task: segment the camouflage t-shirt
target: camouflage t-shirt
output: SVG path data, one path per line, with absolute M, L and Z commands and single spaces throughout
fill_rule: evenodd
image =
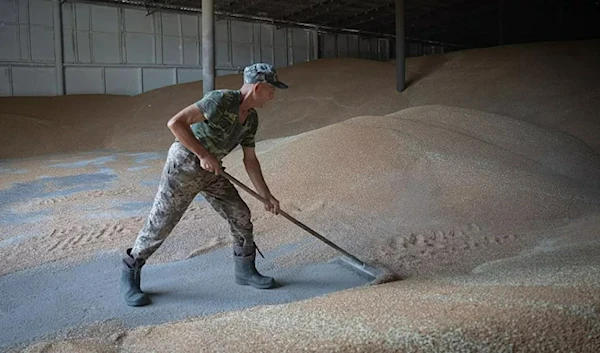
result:
M 207 120 L 190 125 L 195 136 L 210 153 L 220 160 L 235 148 L 239 144 L 243 147 L 255 147 L 255 136 L 258 126 L 258 117 L 257 112 L 253 109 L 249 109 L 247 118 L 243 124 L 239 122 L 239 109 L 242 98 L 240 90 L 216 90 L 207 93 L 200 101 L 196 102 L 196 104 L 204 114 Z

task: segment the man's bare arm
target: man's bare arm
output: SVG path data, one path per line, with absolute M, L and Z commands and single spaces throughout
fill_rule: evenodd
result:
M 263 176 L 260 164 L 257 158 L 255 153 L 254 148 L 243 147 L 244 157 L 243 161 L 246 170 L 251 180 L 257 191 L 261 196 L 266 197 L 270 196 L 270 191 L 267 186 Z
M 215 157 L 210 154 L 195 137 L 189 125 L 206 120 L 204 114 L 196 104 L 192 104 L 179 112 L 168 121 L 167 126 L 179 141 L 187 148 L 200 158 L 202 168 L 209 171 L 219 173 L 221 169 L 219 164 Z
M 279 201 L 273 197 L 264 179 L 259 161 L 255 153 L 255 148 L 243 147 L 244 159 L 243 159 L 246 171 L 254 186 L 258 193 L 269 201 L 270 206 L 266 205 L 265 207 L 267 210 L 276 214 L 279 212 Z
M 202 111 L 194 103 L 179 112 L 168 121 L 167 126 L 179 141 L 186 147 L 200 157 L 205 156 L 208 152 L 194 136 L 190 126 L 195 123 L 204 121 L 206 119 Z

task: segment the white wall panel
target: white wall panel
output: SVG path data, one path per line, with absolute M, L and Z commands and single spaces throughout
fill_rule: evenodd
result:
M 74 28 L 74 12 L 73 10 L 74 4 L 65 2 L 61 7 L 62 15 L 62 21 L 63 31 L 64 29 L 73 30 Z
M 19 25 L 20 49 L 20 59 L 24 61 L 29 61 L 31 58 L 30 43 L 29 26 L 27 25 Z
M 287 44 L 287 33 L 285 28 L 281 29 L 276 29 L 274 35 L 274 42 L 275 46 L 286 46 Z
M 180 83 L 184 83 L 196 81 L 201 81 L 203 78 L 203 73 L 201 68 L 199 69 L 178 68 L 177 71 L 177 82 Z
M 165 65 L 164 60 L 165 54 L 164 56 L 165 50 L 163 45 L 164 39 L 162 35 L 162 17 L 160 12 L 156 12 L 149 16 L 154 16 L 153 22 L 154 26 L 153 30 L 154 34 L 153 37 L 155 49 L 154 47 L 154 56 L 155 56 L 154 60 L 155 64 L 161 65 Z M 123 62 L 125 63 L 127 62 L 124 58 Z
M 10 72 L 10 68 L 8 67 L 0 67 L 0 96 L 10 96 L 11 94 Z
M 120 47 L 119 42 L 120 36 L 116 34 L 104 33 L 100 33 L 92 32 L 92 42 L 93 62 L 98 63 L 120 63 Z
M 239 67 L 243 66 L 247 66 L 253 63 L 253 45 L 239 44 L 234 43 L 232 46 L 233 66 L 237 66 Z
M 363 59 L 369 59 L 370 57 L 370 43 L 369 38 L 365 38 L 361 37 L 360 39 L 359 37 L 359 47 L 360 55 L 359 57 Z
M 20 46 L 18 34 L 19 27 L 16 25 L 7 24 L 5 25 L 0 25 L 0 60 L 19 60 L 20 56 Z
M 76 57 L 74 39 L 74 32 L 70 30 L 63 30 L 63 59 L 65 63 L 76 63 Z
M 291 28 L 290 31 L 291 31 L 293 50 L 293 63 L 296 64 L 302 63 L 308 61 L 310 57 L 309 48 L 309 33 L 307 30 L 299 28 Z
M 107 67 L 105 70 L 105 79 L 106 93 L 110 94 L 133 95 L 142 93 L 142 68 L 119 68 Z
M 281 29 L 275 29 L 274 34 L 274 51 L 275 61 L 274 65 L 277 67 L 283 67 L 288 66 L 288 46 L 287 31 L 286 27 Z
M 389 40 L 385 39 L 379 39 L 379 44 L 380 50 L 379 57 L 378 59 L 382 61 L 386 61 L 390 58 L 389 51 Z
M 201 50 L 200 45 L 198 40 L 184 37 L 183 42 L 183 65 L 201 65 Z
M 183 50 L 182 41 L 181 37 L 163 36 L 163 44 L 162 42 L 163 50 L 163 64 L 183 64 Z
M 309 61 L 309 53 L 308 48 L 299 48 L 295 47 L 293 52 L 294 58 L 294 64 L 301 64 L 301 63 Z
M 260 28 L 261 40 L 261 45 L 264 47 L 268 46 L 272 46 L 274 44 L 274 40 L 273 35 L 274 27 L 270 25 L 266 25 L 262 24 Z
M 90 32 L 76 32 L 77 50 L 77 56 L 78 62 L 83 63 L 91 63 L 91 49 Z
M 229 39 L 229 28 L 228 21 L 224 20 L 215 21 L 215 66 L 229 66 L 231 61 L 230 60 L 229 45 L 228 47 Z
M 17 0 L 19 16 L 19 22 L 22 23 L 29 23 L 29 19 L 28 0 Z
M 337 47 L 338 57 L 347 57 L 349 56 L 348 47 L 348 36 L 343 34 L 338 34 L 337 37 Z
M 259 39 L 258 48 L 259 52 L 255 56 L 255 61 L 265 62 L 272 64 L 274 63 L 273 56 L 274 31 L 274 27 L 270 25 L 260 24 L 258 27 L 258 32 Z
M 293 60 L 294 56 L 293 38 L 293 34 L 291 29 L 287 28 L 284 30 L 286 31 L 287 43 L 287 58 L 288 60 L 286 65 L 289 66 L 294 64 Z
M 130 9 L 123 9 L 123 13 L 125 25 L 125 31 L 128 32 L 154 34 L 154 27 L 153 16 L 148 16 L 144 10 Z
M 109 7 L 93 5 L 92 8 L 92 28 L 91 28 L 94 32 L 119 33 L 118 9 L 114 7 Z
M 287 48 L 285 47 L 275 47 L 275 66 L 278 67 L 283 67 L 287 66 Z
M 229 48 L 221 42 L 222 43 L 216 43 L 215 52 L 215 60 L 216 66 L 229 66 L 230 61 L 229 60 Z
M 298 28 L 291 28 L 292 34 L 293 46 L 296 47 L 303 48 L 307 48 L 309 47 L 308 42 L 308 33 L 306 30 Z
M 253 52 L 253 62 L 261 62 L 261 32 L 261 28 L 260 24 L 256 23 L 254 23 L 253 25 L 252 23 L 253 36 L 252 40 Z
M 77 30 L 88 31 L 91 29 L 91 6 L 87 4 L 81 3 L 75 3 L 75 8 L 76 28 Z
M 348 38 L 348 53 L 350 57 L 357 58 L 359 57 L 359 43 L 358 36 L 354 35 L 349 35 Z
M 154 36 L 146 34 L 128 33 L 126 36 L 126 62 L 132 64 L 152 64 L 156 62 L 155 57 L 155 45 Z
M 18 8 L 19 18 L 19 22 L 22 23 L 28 23 L 29 21 L 28 0 L 18 0 L 16 1 Z
M 65 67 L 65 76 L 66 94 L 104 94 L 103 73 L 103 68 Z
M 144 92 L 146 92 L 158 88 L 170 85 L 176 84 L 176 69 L 172 68 L 143 68 L 143 88 Z
M 235 21 L 231 21 L 232 42 L 237 43 L 253 43 L 253 27 L 252 23 Z
M 217 41 L 221 41 L 226 42 L 229 40 L 228 29 L 228 21 L 224 20 L 219 20 L 215 21 L 215 40 Z M 200 27 L 200 34 L 202 29 Z
M 196 38 L 200 38 L 201 26 L 201 20 L 198 16 L 184 15 L 180 15 L 181 19 L 183 36 L 188 37 Z
M 161 13 L 162 29 L 162 34 L 170 36 L 177 36 L 175 37 L 181 36 L 181 29 L 180 16 L 176 14 L 170 13 Z
M 55 57 L 54 44 L 54 34 L 52 29 L 48 29 L 44 27 L 32 26 L 31 29 L 31 56 L 33 61 L 53 61 Z
M 30 24 L 35 25 L 39 25 L 53 27 L 53 13 L 52 2 L 49 0 L 29 0 L 29 18 Z
M 49 96 L 56 95 L 55 72 L 55 68 L 29 67 L 12 67 L 13 91 L 13 95 L 18 96 Z
M 326 58 L 330 58 L 335 57 L 336 53 L 335 46 L 335 35 L 331 34 L 324 34 L 322 37 L 323 43 L 322 56 Z
M 16 0 L 0 0 L 0 22 L 18 23 L 19 19 L 18 8 L 18 4 Z
M 378 38 L 370 38 L 370 54 L 369 58 L 372 60 L 378 60 L 379 56 L 378 42 Z
M 256 58 L 256 61 L 264 62 L 266 63 L 273 64 L 273 47 L 261 47 L 260 50 L 260 55 L 257 54 L 255 58 Z

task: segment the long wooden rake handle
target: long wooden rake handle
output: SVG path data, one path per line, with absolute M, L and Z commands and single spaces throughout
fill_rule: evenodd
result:
M 364 262 L 361 261 L 353 255 L 349 253 L 315 231 L 291 216 L 287 213 L 280 209 L 279 214 L 283 216 L 290 221 L 296 225 L 309 233 L 322 241 L 328 245 L 333 248 L 355 261 L 362 266 L 366 266 Z M 243 189 L 250 194 L 265 204 L 270 205 L 269 201 L 233 177 L 226 172 L 223 171 L 220 175 L 221 175 L 231 182 Z

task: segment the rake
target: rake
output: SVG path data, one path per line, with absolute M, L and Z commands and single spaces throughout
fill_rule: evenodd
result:
M 309 227 L 299 221 L 284 211 L 280 210 L 278 214 L 282 215 L 285 218 L 339 252 L 344 255 L 332 260 L 332 262 L 337 263 L 371 280 L 376 281 L 384 277 L 389 275 L 389 271 L 387 272 L 367 264 L 318 233 Z M 268 200 L 263 197 L 226 172 L 222 171 L 221 175 L 253 196 L 260 201 L 269 206 Z

